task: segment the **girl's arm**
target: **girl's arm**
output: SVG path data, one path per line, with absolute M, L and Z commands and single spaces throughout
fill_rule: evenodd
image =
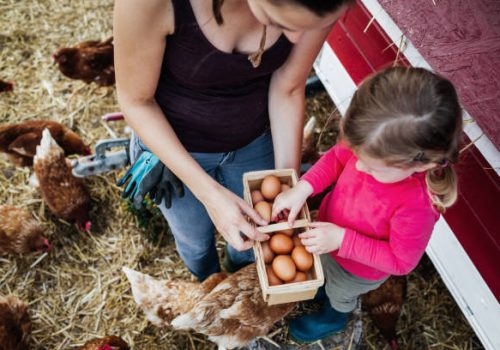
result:
M 309 196 L 314 195 L 321 192 L 335 181 L 336 181 L 343 170 L 347 162 L 352 156 L 352 152 L 342 142 L 333 147 L 320 158 L 292 189 L 279 194 L 274 201 L 272 211 L 272 220 L 277 220 L 280 213 L 285 211 L 289 211 L 287 220 L 291 227 L 294 223 L 297 215 L 300 211 Z
M 393 275 L 405 275 L 415 268 L 423 254 L 430 238 L 433 228 L 438 216 L 433 212 L 431 208 L 416 208 L 407 207 L 396 212 L 390 223 L 391 228 L 389 241 L 380 240 L 365 235 L 352 229 L 346 228 L 341 245 L 338 251 L 338 256 L 364 264 Z
M 287 60 L 272 76 L 269 93 L 269 112 L 274 149 L 276 169 L 293 168 L 298 172 L 300 168 L 300 160 L 304 119 L 305 97 L 305 84 L 315 59 L 331 27 L 324 29 L 305 32 L 293 48 Z
M 247 203 L 220 185 L 206 173 L 184 148 L 156 102 L 154 96 L 159 79 L 162 61 L 166 45 L 166 36 L 174 31 L 174 16 L 171 1 L 159 0 L 138 1 L 134 0 L 116 0 L 115 4 L 113 25 L 114 29 L 115 65 L 118 101 L 128 123 L 149 148 L 193 193 L 205 206 L 217 229 L 231 245 L 240 250 L 252 247 L 252 240 L 244 241 L 240 236 L 240 231 L 252 239 L 266 239 L 266 236 L 261 234 L 246 221 L 243 212 L 260 224 L 266 224 Z
M 313 190 L 312 195 L 320 193 L 337 180 L 350 158 L 353 157 L 353 153 L 344 143 L 340 142 L 335 145 L 322 156 L 301 178 L 301 180 L 305 180 L 312 186 Z

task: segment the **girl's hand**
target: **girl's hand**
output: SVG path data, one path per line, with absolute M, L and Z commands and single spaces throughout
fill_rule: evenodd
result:
M 314 228 L 312 229 L 300 234 L 299 237 L 308 252 L 312 253 L 323 254 L 339 249 L 340 248 L 346 229 L 332 223 L 324 222 L 314 222 L 309 225 Z
M 261 218 L 253 208 L 245 201 L 230 191 L 219 185 L 218 191 L 210 194 L 210 199 L 206 200 L 204 204 L 213 223 L 218 231 L 230 245 L 239 251 L 250 249 L 253 245 L 254 240 L 263 241 L 269 239 L 268 235 L 259 232 L 246 219 L 246 215 L 259 225 L 267 225 L 267 221 Z
M 300 180 L 294 187 L 279 194 L 274 201 L 272 211 L 271 221 L 276 221 L 280 219 L 279 215 L 288 211 L 288 222 L 289 226 L 293 226 L 296 217 L 304 205 L 308 197 L 313 193 L 313 189 L 311 185 L 306 181 Z

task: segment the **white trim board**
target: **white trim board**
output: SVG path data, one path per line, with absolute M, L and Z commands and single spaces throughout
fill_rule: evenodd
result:
M 426 251 L 440 274 L 447 287 L 486 349 L 500 349 L 500 305 L 491 291 L 445 221 L 441 218 L 434 231 L 433 236 Z M 340 111 L 343 115 L 356 89 L 356 85 L 350 77 L 346 70 L 329 45 L 325 43 L 314 65 L 315 71 Z M 498 157 L 498 153 L 491 143 L 481 146 L 477 141 L 475 146 L 486 156 L 484 152 L 493 149 Z M 420 55 L 413 46 L 414 52 L 410 51 L 414 58 L 412 66 Z M 430 68 L 425 60 L 420 56 L 420 67 Z M 475 123 L 468 126 L 473 127 L 473 132 L 481 132 Z M 473 134 L 467 134 L 472 140 L 476 138 Z M 496 164 L 500 164 L 500 159 L 498 159 Z M 491 156 L 488 161 L 492 164 Z M 396 36 L 397 40 L 399 41 L 400 36 Z M 404 55 L 408 58 L 406 50 Z M 389 31 L 382 25 L 385 31 Z M 486 137 L 481 138 L 489 141 Z
M 442 216 L 437 223 L 426 251 L 450 292 L 486 349 L 500 349 L 500 305 L 480 274 Z

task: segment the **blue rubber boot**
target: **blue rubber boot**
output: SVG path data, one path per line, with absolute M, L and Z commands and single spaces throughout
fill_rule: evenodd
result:
M 289 333 L 292 339 L 299 343 L 308 343 L 317 341 L 330 336 L 345 329 L 350 315 L 350 313 L 346 313 L 340 312 L 332 308 L 328 299 L 324 301 L 322 309 L 317 312 L 299 317 L 290 321 L 289 326 Z

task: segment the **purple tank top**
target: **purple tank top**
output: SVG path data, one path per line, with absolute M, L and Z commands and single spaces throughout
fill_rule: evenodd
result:
M 204 35 L 198 25 L 189 0 L 172 0 L 175 13 L 175 33 L 166 37 L 167 46 L 163 60 L 160 77 L 155 95 L 156 100 L 184 146 L 191 152 L 229 152 L 245 146 L 265 131 L 269 126 L 268 103 L 268 92 L 271 74 L 285 62 L 292 48 L 292 44 L 282 35 L 273 46 L 264 52 L 260 66 L 253 68 L 246 54 L 234 53 L 229 54 L 215 48 Z

